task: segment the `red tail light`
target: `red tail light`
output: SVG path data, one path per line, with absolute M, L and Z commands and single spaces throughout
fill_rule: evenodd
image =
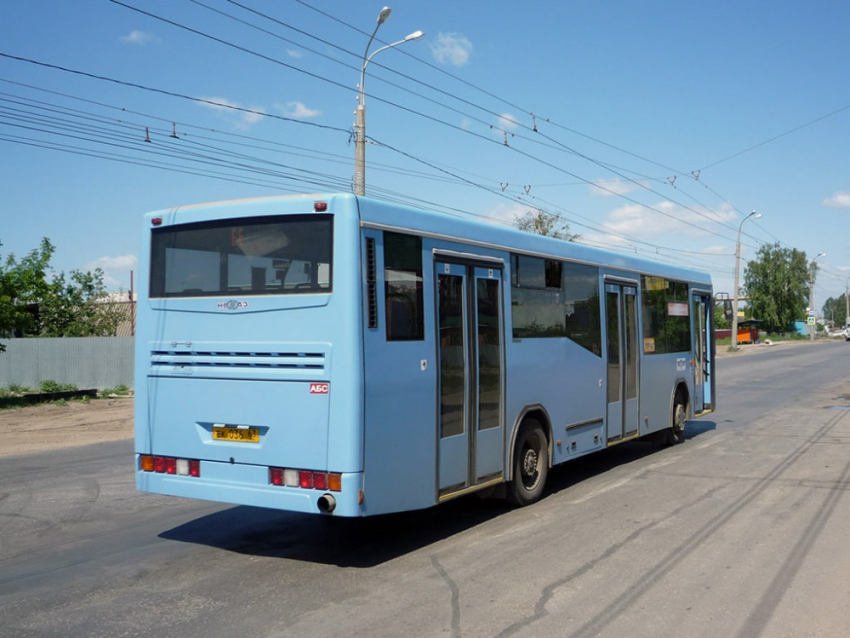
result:
M 301 488 L 313 488 L 313 472 L 309 471 L 299 471 L 299 484 Z
M 139 470 L 146 472 L 152 472 L 169 474 L 174 475 L 200 477 L 200 461 L 193 459 L 180 459 L 169 457 L 146 455 L 139 455 Z
M 284 473 L 282 468 L 269 468 L 270 478 L 270 484 L 280 486 L 284 485 Z

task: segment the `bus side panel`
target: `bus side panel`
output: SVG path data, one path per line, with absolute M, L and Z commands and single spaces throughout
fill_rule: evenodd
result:
M 526 406 L 541 405 L 551 418 L 553 445 L 553 464 L 567 461 L 593 449 L 601 449 L 605 445 L 604 437 L 599 438 L 598 446 L 584 446 L 571 451 L 569 443 L 557 447 L 556 440 L 569 441 L 568 428 L 578 423 L 596 422 L 601 433 L 605 410 L 604 365 L 602 359 L 566 338 L 531 338 L 511 340 L 508 350 L 509 367 L 507 381 L 506 467 L 510 467 L 511 448 L 514 426 Z
M 676 353 L 644 355 L 641 361 L 640 380 L 640 417 L 639 434 L 644 435 L 671 427 L 671 404 L 676 385 L 680 381 L 685 381 L 688 390 L 689 402 L 693 399 L 693 374 L 691 363 L 694 353 L 685 351 Z
M 365 231 L 363 252 L 365 256 L 365 236 L 375 240 L 377 311 L 377 327 L 368 328 L 368 292 L 365 283 L 363 288 L 364 310 L 364 346 L 365 408 L 364 515 L 369 515 L 425 508 L 436 503 L 436 371 L 434 331 L 433 284 L 433 277 L 423 253 L 424 319 L 424 341 L 386 341 L 386 304 L 384 283 L 383 234 L 378 231 Z

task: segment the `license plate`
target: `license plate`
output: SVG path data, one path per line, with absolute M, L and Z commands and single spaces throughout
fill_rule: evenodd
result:
M 259 443 L 260 439 L 259 429 L 255 428 L 217 427 L 213 426 L 213 440 L 238 442 Z

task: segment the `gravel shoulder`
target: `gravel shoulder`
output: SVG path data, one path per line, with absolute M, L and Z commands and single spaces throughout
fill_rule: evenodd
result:
M 73 446 L 81 446 L 99 442 L 131 438 L 133 434 L 133 398 L 116 398 L 85 401 L 69 401 L 63 404 L 49 404 L 0 410 L 0 457 L 38 452 Z

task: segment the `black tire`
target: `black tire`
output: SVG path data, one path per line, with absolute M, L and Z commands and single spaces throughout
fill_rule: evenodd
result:
M 677 391 L 674 401 L 671 419 L 671 426 L 667 430 L 666 445 L 675 445 L 683 442 L 685 438 L 685 424 L 687 419 L 688 409 L 688 402 L 683 392 Z
M 535 502 L 542 496 L 548 473 L 548 442 L 542 426 L 535 419 L 527 419 L 521 426 L 516 439 L 513 458 L 513 479 L 508 486 L 507 497 L 510 503 L 517 506 L 525 506 Z

